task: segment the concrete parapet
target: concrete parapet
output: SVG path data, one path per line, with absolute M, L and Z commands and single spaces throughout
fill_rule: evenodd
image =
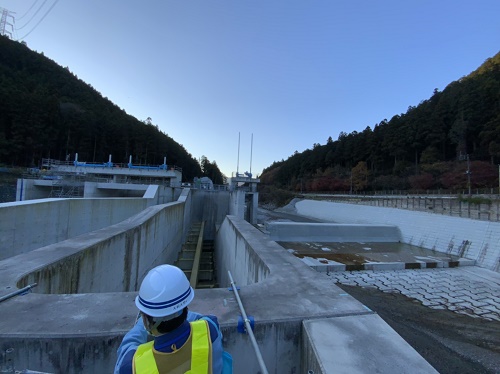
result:
M 59 294 L 135 291 L 140 281 L 150 268 L 159 264 L 173 262 L 182 244 L 183 203 L 171 203 L 151 207 L 136 215 L 120 223 L 6 259 L 1 262 L 0 277 L 5 284 L 16 284 L 20 288 L 33 283 L 39 284 L 33 292 Z M 6 293 L 3 289 L 0 294 Z
M 301 242 L 305 241 L 324 242 L 397 242 L 401 241 L 402 237 L 398 227 L 393 225 L 345 224 L 323 223 L 285 222 L 269 222 L 266 227 L 269 232 L 271 239 L 278 241 L 292 241 Z
M 324 319 L 306 320 L 303 324 L 303 362 L 302 373 L 312 372 L 316 374 L 322 374 L 333 373 L 338 374 L 369 373 L 439 373 L 426 361 L 376 314 L 359 316 L 348 316 Z
M 76 198 L 72 199 L 46 199 L 7 203 L 0 204 L 0 260 L 4 259 L 64 240 L 79 235 L 109 226 L 124 220 L 146 208 L 148 200 L 139 198 L 83 199 Z

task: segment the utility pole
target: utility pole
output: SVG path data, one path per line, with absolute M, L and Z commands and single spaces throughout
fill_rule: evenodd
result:
M 352 170 L 351 168 L 350 179 L 350 195 L 354 194 L 353 193 L 353 179 Z
M 468 179 L 467 183 L 468 187 L 468 192 L 470 198 L 471 195 L 471 184 L 470 177 L 471 173 L 470 168 L 470 163 L 469 154 L 466 155 L 467 163 L 467 170 L 466 172 Z
M 471 195 L 471 181 L 470 177 L 471 173 L 470 168 L 470 161 L 469 154 L 466 154 L 465 156 L 460 152 L 459 158 L 457 159 L 461 160 L 465 160 L 463 159 L 465 158 L 467 162 L 467 169 L 465 173 L 467 176 L 467 182 L 468 192 L 469 198 Z M 499 188 L 500 186 L 500 181 L 499 183 Z

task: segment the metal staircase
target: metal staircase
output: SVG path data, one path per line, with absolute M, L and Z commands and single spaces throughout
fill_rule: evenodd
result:
M 217 287 L 215 276 L 215 267 L 213 254 L 214 248 L 213 241 L 203 241 L 204 222 L 193 224 L 189 231 L 185 242 L 182 247 L 175 265 L 184 271 L 193 288 L 212 288 Z
M 50 192 L 49 197 L 61 198 L 65 198 L 84 197 L 84 184 L 82 181 L 62 179 L 60 180 L 54 180 L 52 183 L 52 188 Z

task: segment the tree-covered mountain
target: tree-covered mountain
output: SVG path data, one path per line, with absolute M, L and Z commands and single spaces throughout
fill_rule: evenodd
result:
M 144 121 L 140 121 L 127 113 L 102 95 L 91 86 L 79 79 L 66 68 L 62 67 L 40 53 L 32 51 L 26 46 L 1 35 L 0 40 L 0 163 L 13 166 L 38 166 L 42 158 L 50 158 L 63 160 L 78 153 L 80 160 L 91 162 L 107 162 L 110 154 L 114 163 L 128 163 L 129 156 L 133 156 L 133 164 L 161 165 L 165 156 L 169 165 L 175 165 L 183 168 L 183 180 L 189 180 L 204 175 L 199 162 L 183 147 L 153 124 L 150 118 Z M 214 183 L 222 183 L 222 174 L 216 164 L 205 159 L 205 169 L 210 169 Z
M 441 93 L 436 89 L 430 98 L 421 102 L 418 106 L 410 106 L 405 114 L 395 115 L 389 121 L 385 119 L 373 127 L 367 127 L 361 132 L 353 131 L 350 135 L 342 131 L 335 142 L 330 136 L 325 145 L 316 144 L 302 153 L 296 152 L 287 159 L 274 163 L 263 171 L 260 179 L 264 183 L 291 190 L 300 191 L 361 191 L 397 189 L 432 189 L 436 188 L 455 189 L 468 187 L 470 176 L 470 185 L 474 188 L 498 186 L 498 165 L 500 161 L 500 52 L 493 57 L 485 61 L 475 72 L 449 84 Z

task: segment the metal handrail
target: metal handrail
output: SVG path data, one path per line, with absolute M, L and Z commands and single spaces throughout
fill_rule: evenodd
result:
M 8 299 L 17 295 L 19 295 L 29 291 L 34 287 L 37 286 L 37 283 L 33 283 L 23 288 L 17 290 L 1 297 L 0 298 L 0 302 L 2 302 Z
M 268 374 L 268 371 L 265 365 L 262 355 L 258 346 L 250 324 L 250 321 L 247 316 L 245 310 L 243 306 L 234 282 L 230 271 L 228 271 L 229 278 L 231 282 L 231 286 L 233 290 L 241 312 L 245 325 L 246 330 L 249 336 L 257 357 L 258 362 L 262 371 L 262 374 Z

